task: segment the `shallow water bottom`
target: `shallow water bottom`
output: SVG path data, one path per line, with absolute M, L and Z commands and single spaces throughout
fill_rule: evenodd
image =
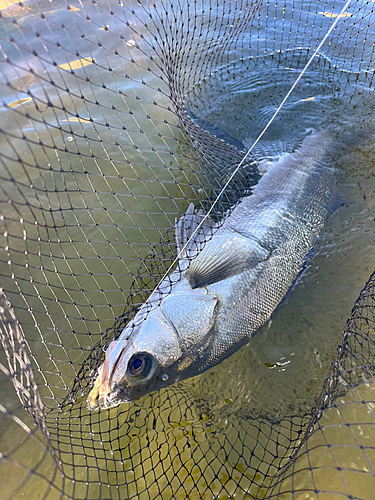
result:
M 2 450 L 12 450 L 12 458 L 21 462 L 27 469 L 21 469 L 13 460 L 1 465 L 2 473 L 9 478 L 6 482 L 2 481 L 2 498 L 56 499 L 61 497 L 56 488 L 64 483 L 66 492 L 70 491 L 74 498 L 128 498 L 164 500 L 170 498 L 199 500 L 258 499 L 265 498 L 270 481 L 264 478 L 262 471 L 250 472 L 243 458 L 226 457 L 224 468 L 220 452 L 207 463 L 203 458 L 208 437 L 202 428 L 200 433 L 187 423 L 181 423 L 179 432 L 177 428 L 165 454 L 161 445 L 152 459 L 153 439 L 149 440 L 149 451 L 143 454 L 143 465 L 135 465 L 131 474 L 125 459 L 125 469 L 129 483 L 119 487 L 100 488 L 83 484 L 83 478 L 71 471 L 77 482 L 75 486 L 62 478 L 48 454 L 44 453 L 42 447 L 38 453 L 35 439 L 28 436 L 14 423 L 1 438 Z M 283 482 L 272 492 L 285 500 L 334 500 L 353 495 L 364 500 L 372 500 L 375 484 L 374 461 L 374 415 L 375 403 L 374 386 L 363 384 L 351 390 L 324 413 L 316 428 L 300 451 L 296 461 L 288 472 Z M 122 474 L 119 468 L 116 474 L 109 473 L 106 478 L 115 477 L 120 484 Z M 194 448 L 186 449 L 189 433 Z M 250 444 L 247 435 L 241 449 Z M 19 452 L 14 453 L 14 441 L 20 448 Z M 54 486 L 49 486 L 45 480 L 53 480 Z M 30 472 L 38 464 L 37 474 Z M 279 426 L 286 432 L 287 423 Z M 142 472 L 140 477 L 137 471 L 141 466 Z M 226 439 L 231 440 L 230 430 Z M 101 466 L 101 459 L 96 463 Z

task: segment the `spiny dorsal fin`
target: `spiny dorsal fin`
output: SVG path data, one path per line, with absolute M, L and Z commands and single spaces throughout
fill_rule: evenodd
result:
M 190 260 L 196 256 L 203 248 L 206 242 L 211 239 L 217 227 L 210 218 L 206 218 L 195 234 L 193 234 L 205 216 L 202 210 L 195 211 L 193 203 L 191 203 L 188 208 L 185 215 L 181 217 L 179 221 L 175 223 L 175 235 L 177 247 L 177 252 L 180 261 L 186 259 Z M 188 241 L 189 242 L 185 248 L 185 246 Z

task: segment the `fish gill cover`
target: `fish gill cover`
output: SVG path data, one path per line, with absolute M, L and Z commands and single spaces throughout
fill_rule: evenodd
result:
M 363 288 L 374 267 L 374 65 L 375 4 L 369 1 L 327 2 L 166 1 L 149 2 L 7 1 L 0 1 L 1 103 L 0 136 L 1 296 L 0 473 L 2 498 L 141 499 L 225 499 L 278 498 L 299 500 L 337 498 L 372 499 L 375 484 L 374 317 L 374 274 Z M 175 224 L 192 204 L 220 225 L 237 203 L 250 194 L 268 165 L 299 149 L 310 129 L 324 131 L 336 140 L 334 207 L 309 256 L 293 293 L 250 343 L 207 372 L 110 409 L 90 412 L 85 402 L 109 343 L 117 337 L 167 272 L 176 257 Z M 230 178 L 323 40 L 303 77 L 234 177 Z

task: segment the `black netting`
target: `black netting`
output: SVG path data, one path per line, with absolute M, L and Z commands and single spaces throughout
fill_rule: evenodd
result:
M 0 0 L 0 215 L 1 337 L 0 460 L 1 498 L 144 499 L 209 499 L 291 498 L 300 500 L 342 498 L 372 500 L 375 487 L 375 430 L 373 385 L 374 279 L 373 274 L 350 313 L 354 301 L 374 267 L 374 63 L 375 7 L 373 1 L 326 1 L 250 2 L 243 0 L 85 2 Z M 88 411 L 86 401 L 109 343 L 116 338 L 172 266 L 177 271 L 168 274 L 160 293 L 169 293 L 180 276 L 176 262 L 175 224 L 191 205 L 209 215 L 212 227 L 203 231 L 202 246 L 241 199 L 258 183 L 267 163 L 298 149 L 311 129 L 328 131 L 335 145 L 329 157 L 336 171 L 331 214 L 310 254 L 294 292 L 251 342 L 207 372 L 108 410 Z M 246 155 L 323 39 L 323 43 L 291 95 L 245 160 Z

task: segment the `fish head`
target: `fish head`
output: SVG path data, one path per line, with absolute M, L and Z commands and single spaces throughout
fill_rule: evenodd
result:
M 217 297 L 200 291 L 191 290 L 187 292 L 173 292 L 161 302 L 160 306 L 151 310 L 137 326 L 135 319 L 129 328 L 124 330 L 121 336 L 124 340 L 112 341 L 106 352 L 106 358 L 98 373 L 94 387 L 90 393 L 87 402 L 90 409 L 114 407 L 123 402 L 133 401 L 151 392 L 198 373 L 199 369 L 200 352 L 206 352 L 202 348 L 208 341 L 215 322 L 217 305 Z

